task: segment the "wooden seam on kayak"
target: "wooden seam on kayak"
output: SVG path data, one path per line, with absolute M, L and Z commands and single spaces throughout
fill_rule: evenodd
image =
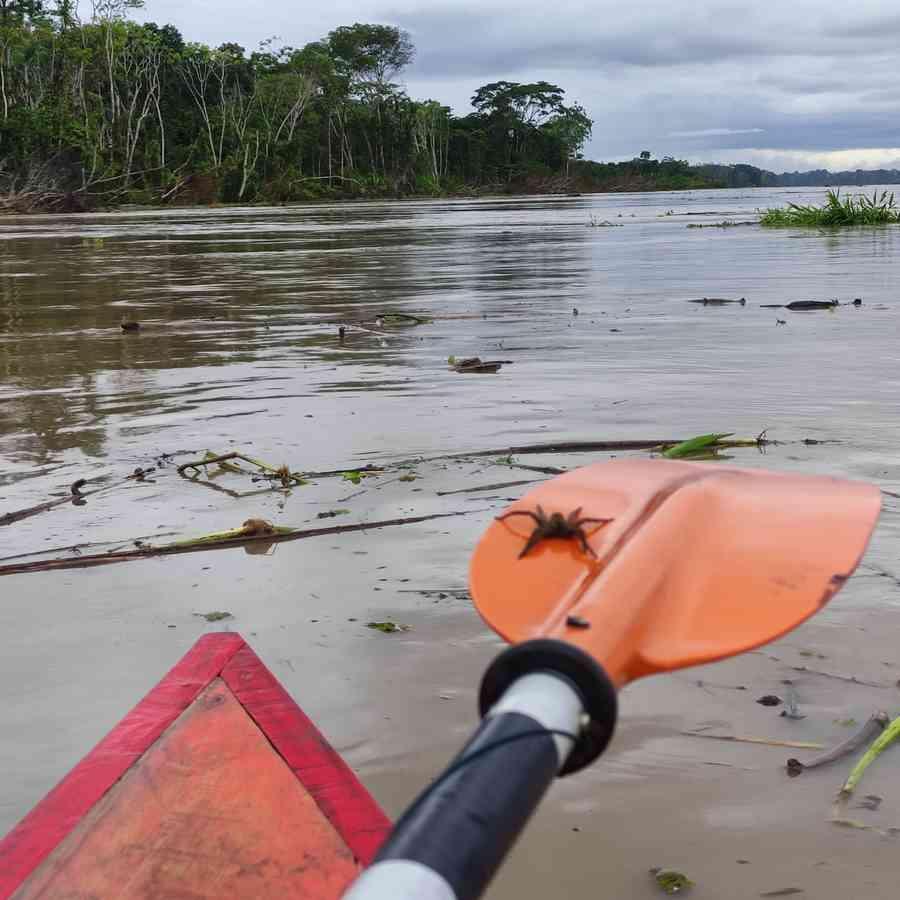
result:
M 221 632 L 202 636 L 168 674 L 80 761 L 0 843 L 0 898 L 8 898 L 119 780 L 218 676 L 222 679 L 363 865 L 368 864 L 391 825 L 350 769 L 308 719 L 238 633 Z

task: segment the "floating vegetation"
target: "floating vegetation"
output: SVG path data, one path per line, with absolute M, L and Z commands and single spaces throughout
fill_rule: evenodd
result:
M 690 223 L 685 226 L 690 229 L 713 228 L 718 228 L 722 229 L 741 226 L 752 226 L 758 224 L 757 222 L 748 220 L 740 221 L 725 220 L 715 223 Z
M 900 210 L 895 203 L 894 194 L 883 190 L 880 196 L 876 190 L 870 199 L 866 195 L 840 197 L 840 191 L 829 190 L 824 204 L 820 206 L 789 203 L 785 208 L 771 208 L 765 211 L 760 220 L 761 225 L 773 227 L 796 226 L 829 227 L 841 227 L 859 225 L 894 224 L 900 222 Z
M 391 621 L 375 622 L 368 622 L 366 627 L 388 634 L 410 631 L 410 626 L 396 623 Z
M 253 478 L 277 481 L 284 488 L 306 484 L 304 478 L 298 473 L 293 473 L 287 465 L 277 467 L 250 457 L 238 452 L 232 452 L 224 454 L 215 454 L 208 450 L 202 459 L 187 462 L 177 467 L 178 474 L 190 479 L 196 480 L 201 475 L 201 469 L 205 474 L 208 466 L 216 465 L 223 471 L 239 474 L 248 474 L 241 467 L 230 462 L 230 460 L 239 460 L 250 464 L 258 469 L 260 473 Z
M 212 623 L 233 618 L 235 617 L 229 612 L 225 611 L 213 611 L 206 613 L 194 613 L 193 615 L 204 619 L 208 622 Z
M 900 737 L 900 716 L 884 727 L 881 718 L 878 723 L 884 729 L 876 738 L 862 758 L 855 765 L 839 793 L 839 800 L 845 800 L 852 794 L 869 765 L 882 753 L 884 749 Z
M 586 227 L 600 228 L 601 227 L 623 227 L 623 223 L 616 223 L 606 220 L 600 220 L 592 214 Z
M 377 315 L 375 321 L 380 326 L 390 325 L 399 326 L 413 326 L 430 323 L 432 320 L 428 317 L 393 311 L 386 311 Z
M 352 470 L 341 472 L 341 479 L 356 485 L 360 484 L 364 477 L 369 477 L 372 473 L 364 469 L 357 470 Z
M 698 436 L 674 445 L 663 451 L 662 456 L 668 459 L 678 459 L 693 456 L 718 444 L 724 438 L 730 437 L 734 433 L 711 433 Z
M 666 870 L 658 868 L 652 868 L 650 873 L 655 882 L 662 892 L 668 895 L 673 895 L 685 892 L 695 885 L 687 876 L 682 873 L 672 870 Z

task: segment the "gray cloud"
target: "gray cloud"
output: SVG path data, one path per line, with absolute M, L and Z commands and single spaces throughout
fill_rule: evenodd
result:
M 233 0 L 193 0 L 149 0 L 143 18 L 175 23 L 188 38 L 213 44 L 234 39 L 251 48 L 273 33 L 294 47 L 322 37 L 331 28 L 356 21 L 387 22 L 409 29 L 418 50 L 416 62 L 405 75 L 412 96 L 437 98 L 464 113 L 474 89 L 491 80 L 550 80 L 564 87 L 570 100 L 582 103 L 596 122 L 588 154 L 598 158 L 628 158 L 643 149 L 697 160 L 740 159 L 763 164 L 812 167 L 857 160 L 875 166 L 900 156 L 900 92 L 896 74 L 900 66 L 900 13 L 886 13 L 882 0 L 794 0 L 776 5 L 695 0 L 689 7 L 666 0 L 592 0 L 556 0 L 551 5 L 537 0 L 333 0 L 327 5 L 268 0 L 264 16 L 248 17 L 246 5 Z

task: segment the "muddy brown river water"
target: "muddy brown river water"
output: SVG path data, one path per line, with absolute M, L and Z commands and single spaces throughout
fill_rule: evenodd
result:
M 498 455 L 426 462 L 431 457 L 546 441 L 659 439 L 722 431 L 752 438 L 765 428 L 778 445 L 729 451 L 735 465 L 858 477 L 900 494 L 899 228 L 838 232 L 686 226 L 753 220 L 756 208 L 819 199 L 825 191 L 761 190 L 165 211 L 0 218 L 0 515 L 64 495 L 78 478 L 105 490 L 82 506 L 67 504 L 0 529 L 0 563 L 73 555 L 74 544 L 177 539 L 235 527 L 251 516 L 303 528 L 455 511 L 464 516 L 288 543 L 263 556 L 235 550 L 0 578 L 0 833 L 12 826 L 161 676 L 206 629 L 239 629 L 393 816 L 443 764 L 473 727 L 479 675 L 501 646 L 465 598 L 468 556 L 488 521 L 529 485 L 470 492 L 469 488 L 546 476 L 501 464 Z M 694 897 L 743 900 L 793 888 L 816 900 L 895 897 L 900 817 L 900 749 L 889 750 L 867 774 L 861 792 L 883 797 L 878 810 L 853 810 L 871 830 L 837 828 L 826 820 L 849 763 L 786 779 L 784 748 L 699 740 L 680 733 L 712 724 L 722 733 L 835 744 L 878 708 L 900 714 L 898 502 L 888 494 L 878 531 L 860 570 L 827 611 L 773 646 L 729 662 L 636 683 L 623 692 L 619 730 L 604 760 L 556 786 L 489 893 L 490 898 L 649 898 L 658 894 L 646 871 L 653 866 L 677 868 L 695 880 Z M 326 476 L 285 493 L 224 473 L 209 486 L 186 482 L 169 463 L 144 482 L 118 482 L 167 453 L 182 461 L 207 450 L 235 450 L 296 470 L 337 470 L 409 459 L 410 482 L 394 472 L 359 483 Z M 791 721 L 753 700 L 783 691 L 786 677 L 794 681 L 805 720 Z M 511 360 L 497 375 L 457 375 L 446 366 L 449 355 Z M 514 455 L 514 462 L 568 468 L 610 457 L 608 453 Z M 761 307 L 797 299 L 857 299 L 863 304 L 807 314 Z M 374 320 L 386 310 L 430 318 L 415 327 Z M 368 620 L 395 620 L 411 630 L 389 636 L 364 627 Z M 746 305 L 706 306 L 686 301 L 703 297 L 746 297 Z M 792 665 L 856 677 L 879 687 L 794 671 Z M 229 611 L 233 617 L 210 625 L 198 613 Z M 122 333 L 122 318 L 140 320 L 140 332 Z

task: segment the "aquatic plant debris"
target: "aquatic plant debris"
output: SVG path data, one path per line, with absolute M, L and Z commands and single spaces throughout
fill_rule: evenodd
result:
M 200 474 L 200 470 L 212 465 L 217 465 L 224 470 L 237 474 L 252 474 L 246 472 L 239 466 L 232 464 L 230 460 L 239 460 L 247 463 L 259 469 L 261 474 L 257 477 L 278 480 L 284 488 L 306 484 L 302 475 L 298 473 L 292 473 L 288 465 L 274 466 L 236 451 L 224 454 L 216 454 L 208 450 L 202 459 L 189 461 L 178 466 L 177 470 L 178 474 L 191 480 L 196 480 Z
M 136 549 L 70 557 L 55 558 L 0 566 L 0 576 L 76 568 L 86 568 L 115 563 L 166 555 L 240 547 L 252 542 L 271 544 L 345 532 L 366 531 L 470 514 L 483 511 L 473 509 L 351 524 L 308 529 L 299 529 L 283 526 L 271 526 L 275 533 L 249 534 L 243 528 L 159 546 L 152 546 L 142 542 L 130 542 L 139 545 Z
M 387 634 L 405 632 L 411 630 L 411 626 L 400 624 L 390 621 L 374 622 L 367 622 L 366 627 Z
M 760 220 L 761 225 L 771 227 L 805 226 L 810 227 L 842 227 L 858 225 L 872 225 L 900 223 L 900 210 L 895 203 L 894 194 L 884 190 L 880 195 L 875 190 L 871 198 L 865 195 L 841 197 L 839 190 L 828 190 L 824 204 L 820 206 L 789 203 L 783 208 L 771 208 L 765 211 Z
M 684 893 L 695 885 L 687 876 L 680 872 L 673 870 L 669 870 L 658 868 L 652 868 L 649 870 L 651 875 L 662 892 L 668 895 L 672 895 Z
M 232 613 L 225 611 L 213 611 L 206 613 L 193 613 L 193 615 L 202 618 L 211 623 L 234 618 Z
M 342 515 L 349 514 L 351 510 L 344 508 L 337 509 L 319 512 L 316 517 L 318 519 L 323 519 L 335 517 Z
M 838 802 L 845 802 L 853 792 L 870 764 L 892 743 L 900 736 L 900 717 L 896 717 L 878 736 L 863 756 L 856 764 L 839 792 Z
M 676 459 L 688 457 L 719 443 L 724 438 L 731 437 L 734 433 L 711 433 L 698 436 L 679 443 L 663 451 L 662 456 L 668 459 Z

